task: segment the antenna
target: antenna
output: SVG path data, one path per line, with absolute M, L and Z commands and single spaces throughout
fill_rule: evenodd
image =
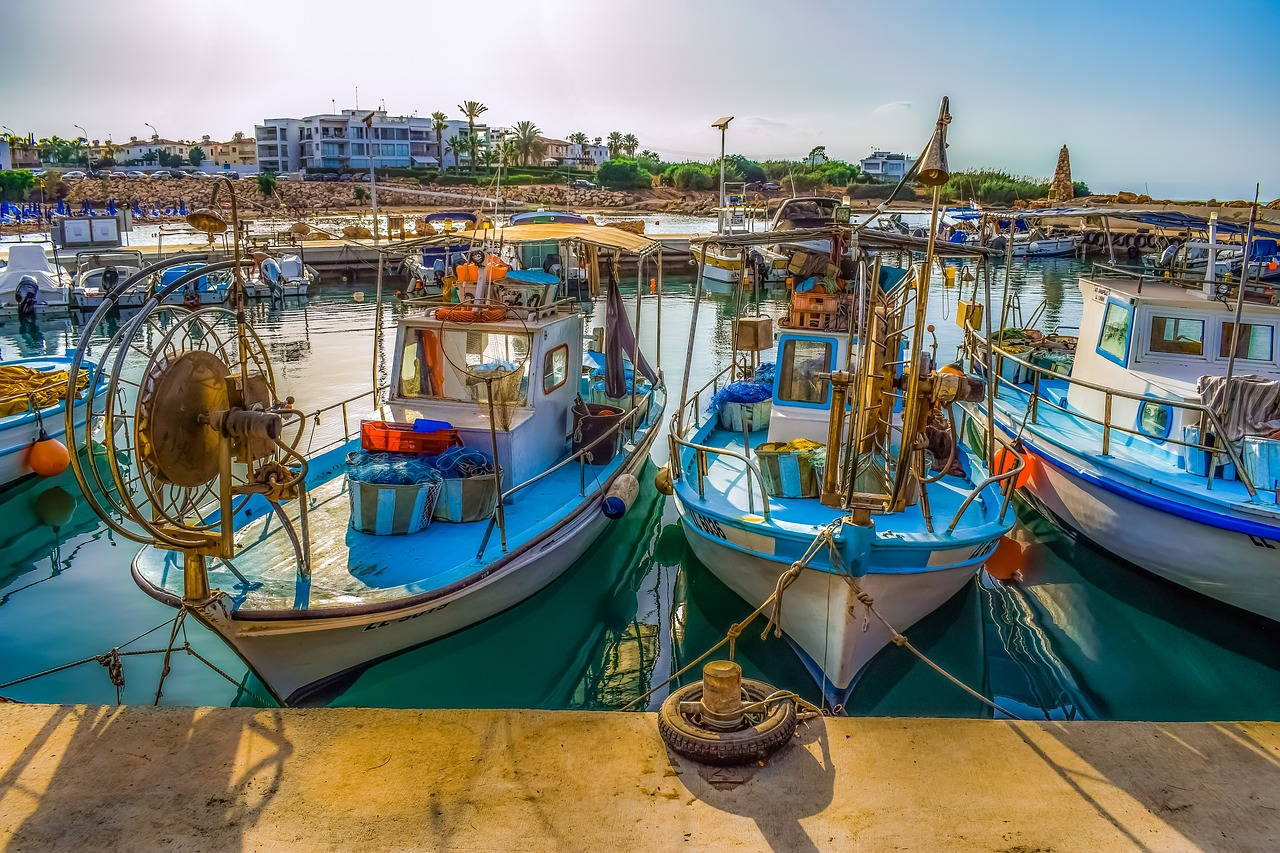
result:
M 355 86 L 355 108 L 358 112 L 359 107 L 358 98 L 358 86 Z

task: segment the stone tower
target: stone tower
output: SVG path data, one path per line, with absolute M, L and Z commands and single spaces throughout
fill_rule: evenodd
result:
M 1072 200 L 1074 196 L 1074 189 L 1071 176 L 1069 152 L 1065 144 L 1060 151 L 1055 173 L 1049 189 L 1049 200 L 1059 202 Z

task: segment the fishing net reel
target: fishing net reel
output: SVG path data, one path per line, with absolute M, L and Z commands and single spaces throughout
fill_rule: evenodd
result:
M 135 316 L 121 324 L 97 358 L 107 392 L 89 399 L 88 423 L 101 426 L 101 445 L 90 441 L 89 432 L 77 438 L 89 445 L 88 463 L 77 453 L 71 454 L 75 474 L 92 507 L 112 528 L 137 542 L 185 552 L 187 567 L 187 600 L 208 598 L 204 557 L 231 558 L 235 552 L 233 518 L 255 495 L 268 502 L 294 545 L 300 574 L 309 575 L 305 489 L 306 459 L 296 450 L 305 428 L 305 416 L 280 401 L 268 351 L 242 313 L 219 308 L 192 309 L 163 303 L 164 297 L 193 279 L 228 264 L 214 264 L 181 277 L 148 299 Z M 137 280 L 177 261 L 149 267 L 114 291 L 88 322 L 74 360 L 72 376 L 77 373 L 91 341 L 116 301 Z M 282 504 L 297 499 L 300 515 L 295 526 Z

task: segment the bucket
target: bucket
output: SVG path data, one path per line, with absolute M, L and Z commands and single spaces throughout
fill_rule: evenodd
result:
M 597 442 L 603 436 L 619 422 L 624 415 L 623 410 L 613 406 L 585 403 L 579 399 L 573 406 L 574 427 L 572 439 L 572 449 L 575 453 L 588 447 L 586 458 L 588 464 L 605 465 L 612 461 L 618 447 L 618 432 Z
M 1269 492 L 1270 498 L 1274 501 L 1280 488 L 1280 441 L 1260 437 L 1248 436 L 1241 439 L 1240 454 L 1243 467 L 1250 481 L 1261 492 Z
M 496 474 L 487 474 L 467 478 L 445 478 L 442 485 L 442 491 L 435 505 L 433 517 L 438 520 L 454 523 L 465 523 L 490 518 L 497 501 L 497 489 Z
M 351 527 L 358 532 L 377 535 L 403 535 L 417 533 L 427 528 L 431 521 L 442 486 L 439 480 L 417 484 L 399 485 L 365 483 L 348 477 L 348 485 L 351 508 Z

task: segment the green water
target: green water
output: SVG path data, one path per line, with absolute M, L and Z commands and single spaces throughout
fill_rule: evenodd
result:
M 1024 509 L 1016 536 L 1030 543 L 1020 579 L 1005 583 L 983 577 L 907 632 L 914 644 L 953 674 L 1020 716 L 1061 719 L 1274 719 L 1280 716 L 1280 633 L 1169 584 L 1147 577 L 1065 537 L 1043 519 Z M 513 707 L 606 709 L 622 707 L 701 653 L 750 610 L 695 559 L 686 547 L 672 504 L 654 491 L 647 475 L 640 500 L 563 578 L 525 603 L 485 623 L 369 668 L 325 698 L 333 705 L 404 707 Z M 50 481 L 27 480 L 0 492 L 0 683 L 106 651 L 159 626 L 125 650 L 164 648 L 173 612 L 138 591 L 128 573 L 135 547 L 99 525 L 68 474 Z M 254 318 L 286 388 L 304 408 L 315 408 L 367 390 L 372 378 L 373 306 L 354 299 L 355 288 L 323 287 L 308 301 L 254 308 Z M 856 714 L 987 716 L 985 708 L 898 647 L 889 647 L 867 668 L 848 709 Z M 253 702 L 254 681 L 218 638 L 192 623 L 186 631 L 193 648 L 227 674 L 229 681 L 185 653 L 176 655 L 161 701 L 167 704 L 224 704 Z M 1074 324 L 1080 313 L 1077 261 L 1018 263 L 1010 286 L 1023 300 L 1025 320 L 1045 298 L 1043 326 Z M 0 691 L 3 696 L 31 702 L 116 702 L 117 693 L 103 666 L 95 662 Z M 736 653 L 748 673 L 816 700 L 818 689 L 783 639 L 759 639 L 760 626 L 743 634 Z M 727 363 L 732 297 L 712 293 L 704 299 L 691 376 L 695 388 Z M 662 366 L 673 398 L 679 393 L 691 307 L 687 278 L 669 276 L 662 320 Z M 58 352 L 79 342 L 76 327 L 67 319 L 25 324 L 0 321 L 0 350 L 5 358 Z M 163 661 L 158 654 L 125 657 L 124 702 L 152 703 Z M 936 290 L 930 303 L 942 358 L 954 350 L 956 291 Z M 652 353 L 659 327 L 655 301 L 646 296 L 639 334 Z M 341 434 L 341 418 L 327 418 L 317 430 L 316 445 Z M 655 444 L 655 462 L 665 460 L 662 441 Z M 400 308 L 385 307 L 388 322 Z

